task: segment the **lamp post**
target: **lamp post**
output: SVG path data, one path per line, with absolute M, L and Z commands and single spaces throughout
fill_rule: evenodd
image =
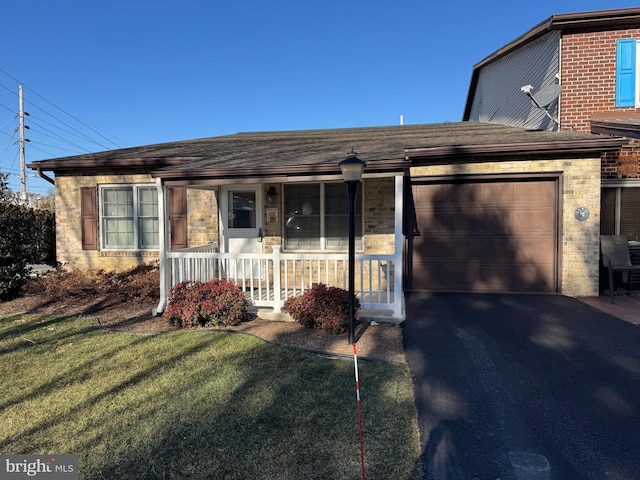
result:
M 348 281 L 349 294 L 348 313 L 348 344 L 354 344 L 355 312 L 354 290 L 355 278 L 355 202 L 357 193 L 358 185 L 365 167 L 365 162 L 359 159 L 353 149 L 346 158 L 339 163 L 342 173 L 345 184 L 346 183 L 349 201 L 349 228 L 348 261 L 349 276 Z

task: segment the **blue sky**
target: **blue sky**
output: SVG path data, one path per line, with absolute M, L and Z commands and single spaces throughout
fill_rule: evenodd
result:
M 27 162 L 96 151 L 241 132 L 398 125 L 402 114 L 405 125 L 461 120 L 473 65 L 553 14 L 634 7 L 637 2 L 573 0 L 528 2 L 496 1 L 430 2 L 426 0 L 321 0 L 278 0 L 126 1 L 5 0 L 2 6 L 0 81 L 0 172 L 9 173 L 11 188 L 19 190 L 19 155 L 16 136 L 19 84 L 24 84 L 28 131 Z M 26 183 L 30 192 L 47 193 L 53 186 L 30 175 Z

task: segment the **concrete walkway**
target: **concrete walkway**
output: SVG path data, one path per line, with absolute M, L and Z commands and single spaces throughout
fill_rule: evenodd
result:
M 601 311 L 638 326 L 640 326 L 640 294 L 636 293 L 629 295 L 615 296 L 615 303 L 611 304 L 609 295 L 605 295 L 598 297 L 579 297 L 579 300 Z

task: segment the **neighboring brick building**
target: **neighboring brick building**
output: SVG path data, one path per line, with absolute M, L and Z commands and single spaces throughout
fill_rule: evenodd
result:
M 463 119 L 470 121 L 485 121 L 549 131 L 572 131 L 625 137 L 629 140 L 619 153 L 613 152 L 603 154 L 601 161 L 601 197 L 600 228 L 601 234 L 626 234 L 634 250 L 640 234 L 640 100 L 640 8 L 554 15 L 495 52 L 474 66 Z M 533 95 L 557 83 L 563 88 L 559 98 L 548 106 L 548 114 L 536 106 L 521 90 L 526 85 L 533 85 Z

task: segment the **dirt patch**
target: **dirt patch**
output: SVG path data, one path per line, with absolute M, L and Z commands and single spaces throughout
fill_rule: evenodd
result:
M 154 334 L 178 330 L 151 313 L 157 305 L 157 299 L 133 299 L 124 301 L 120 298 L 99 295 L 71 296 L 56 296 L 32 294 L 7 302 L 0 302 L 0 315 L 31 314 L 51 314 L 73 316 L 93 316 L 101 327 L 116 331 L 141 334 Z M 332 335 L 320 330 L 307 329 L 293 322 L 274 321 L 255 318 L 239 326 L 209 330 L 224 330 L 241 332 L 253 335 L 270 342 L 297 348 L 330 354 L 345 355 L 353 355 L 353 347 L 347 342 L 347 334 Z M 406 364 L 402 343 L 402 328 L 395 324 L 382 322 L 378 325 L 362 324 L 356 328 L 357 352 L 359 357 L 388 361 Z

